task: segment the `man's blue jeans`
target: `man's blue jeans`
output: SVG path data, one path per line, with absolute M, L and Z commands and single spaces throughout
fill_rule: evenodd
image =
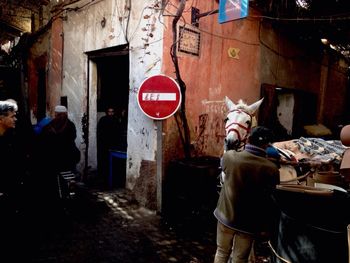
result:
M 219 222 L 218 221 L 217 228 L 217 248 L 215 256 L 214 263 L 227 263 L 230 257 L 232 251 L 232 257 L 230 262 L 235 263 L 248 263 L 250 254 L 253 246 L 254 240 L 253 236 L 243 233 L 227 227 Z

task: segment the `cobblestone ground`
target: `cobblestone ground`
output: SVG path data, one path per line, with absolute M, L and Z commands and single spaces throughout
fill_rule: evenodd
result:
M 198 263 L 212 263 L 215 250 L 216 223 L 212 215 L 199 216 L 194 215 L 178 220 L 170 220 L 160 216 L 154 212 L 138 206 L 131 193 L 126 190 L 103 191 L 91 189 L 85 189 L 68 202 L 64 211 L 58 220 L 54 220 L 46 226 L 45 230 L 38 233 L 29 262 L 38 263 L 51 263 L 55 262 L 70 263 L 108 263 L 119 262 L 126 263 L 131 262 L 135 263 L 140 262 L 154 263 L 169 262 Z M 257 262 L 269 262 L 265 256 L 259 256 Z M 265 248 L 261 248 L 263 254 Z

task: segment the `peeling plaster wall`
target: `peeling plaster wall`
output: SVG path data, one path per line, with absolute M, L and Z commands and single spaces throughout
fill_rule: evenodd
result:
M 155 157 L 157 146 L 157 140 L 156 127 L 154 121 L 145 116 L 141 111 L 137 103 L 137 95 L 138 89 L 143 80 L 150 76 L 161 73 L 163 48 L 162 44 L 164 27 L 159 9 L 161 1 L 156 1 L 143 1 L 137 4 L 133 2 L 128 38 L 130 43 L 130 80 L 128 134 L 127 186 L 135 190 L 138 200 L 147 199 L 147 197 L 142 197 L 143 192 L 140 188 L 140 194 L 137 185 L 148 185 L 148 188 L 156 189 L 150 185 L 154 185 L 156 173 L 148 173 L 153 169 L 149 169 L 150 165 L 142 166 L 143 161 L 155 164 Z M 148 200 L 141 202 L 144 206 L 155 209 L 155 203 Z M 154 191 L 152 197 L 157 196 Z
M 96 97 L 96 65 L 92 62 L 88 63 L 88 57 L 83 53 L 129 43 L 130 53 L 130 88 L 128 117 L 127 182 L 127 187 L 133 189 L 141 173 L 141 161 L 155 161 L 156 141 L 156 133 L 154 121 L 143 115 L 138 106 L 136 97 L 139 86 L 146 77 L 160 73 L 162 57 L 162 39 L 164 26 L 162 25 L 159 11 L 160 1 L 155 0 L 141 1 L 132 1 L 132 11 L 129 18 L 125 6 L 125 1 L 121 0 L 95 1 L 80 1 L 76 4 L 70 5 L 69 10 L 63 12 L 64 20 L 64 33 L 63 86 L 62 95 L 68 96 L 69 115 L 77 126 L 78 134 L 77 142 L 81 144 L 81 151 L 86 147 L 82 143 L 82 130 L 81 119 L 87 108 L 87 85 L 90 90 L 89 113 L 89 164 L 91 169 L 96 169 L 96 126 L 97 120 Z M 116 69 L 116 81 L 118 81 L 118 69 Z M 105 20 L 105 25 L 100 24 Z
M 90 169 L 96 169 L 96 126 L 97 120 L 96 97 L 96 65 L 83 53 L 129 43 L 130 69 L 128 123 L 127 176 L 126 181 L 127 187 L 136 191 L 140 186 L 139 196 L 145 206 L 153 207 L 154 203 L 150 203 L 142 196 L 146 185 L 151 185 L 146 189 L 154 189 L 155 156 L 157 147 L 155 122 L 142 114 L 138 106 L 136 97 L 139 86 L 146 77 L 161 73 L 175 78 L 173 63 L 170 56 L 170 49 L 173 42 L 171 25 L 179 0 L 163 1 L 169 3 L 163 17 L 160 11 L 162 0 L 132 1 L 130 17 L 125 6 L 125 0 L 115 0 L 95 1 L 87 0 L 68 5 L 69 9 L 62 12 L 64 33 L 63 80 L 62 95 L 68 96 L 69 115 L 77 126 L 78 132 L 77 143 L 84 152 L 81 120 L 89 104 L 89 161 Z M 200 18 L 199 25 L 201 37 L 200 57 L 179 55 L 181 75 L 187 86 L 186 103 L 194 154 L 218 156 L 222 155 L 224 134 L 223 125 L 226 109 L 223 100 L 226 95 L 236 103 L 240 98 L 251 104 L 260 98 L 260 88 L 262 83 L 271 83 L 289 87 L 304 87 L 308 90 L 318 92 L 320 85 L 320 63 L 312 60 L 304 61 L 303 52 L 288 41 L 284 42 L 270 29 L 261 28 L 260 19 L 251 17 L 222 24 L 217 23 L 217 14 Z M 165 166 L 171 159 L 182 157 L 183 153 L 174 117 L 163 121 L 164 142 L 163 146 Z M 217 1 L 196 1 L 196 6 L 202 12 L 215 10 L 219 7 Z M 193 1 L 188 1 L 182 21 L 191 22 L 189 9 Z M 239 50 L 238 57 L 232 59 L 227 52 L 231 47 Z M 259 15 L 255 10 L 249 9 L 251 16 Z M 277 56 L 273 50 L 280 52 L 285 56 Z M 118 81 L 118 73 L 116 68 L 116 81 Z M 82 159 L 81 169 L 85 166 Z M 86 100 L 89 90 L 89 101 Z
M 32 124 L 37 124 L 37 111 L 38 85 L 38 70 L 41 69 L 46 70 L 48 67 L 49 54 L 48 53 L 49 48 L 50 32 L 46 32 L 46 33 L 39 37 L 37 41 L 33 44 L 28 53 L 27 66 L 28 78 L 27 76 L 28 88 L 28 101 L 30 112 L 31 120 Z
M 47 101 L 47 110 L 49 111 L 49 115 L 54 116 L 53 110 L 56 105 L 60 103 L 60 99 L 62 86 L 62 76 L 63 78 L 62 70 L 63 64 L 62 66 L 63 52 L 63 42 L 64 38 L 63 29 L 62 19 L 58 18 L 53 21 L 51 31 L 52 31 L 50 44 L 51 44 L 49 69 L 48 74 Z
M 266 83 L 283 87 L 296 88 L 318 94 L 324 81 L 325 86 L 324 95 L 324 104 L 321 114 L 326 124 L 331 122 L 334 117 L 338 117 L 345 108 L 345 97 L 339 94 L 345 94 L 348 81 L 344 72 L 345 67 L 341 68 L 341 61 L 327 61 L 325 73 L 322 81 L 321 67 L 325 65 L 321 55 L 298 44 L 294 39 L 284 36 L 268 24 L 261 22 L 259 11 L 249 8 L 249 18 L 232 21 L 222 24 L 217 23 L 217 14 L 205 16 L 199 19 L 200 44 L 200 56 L 179 55 L 179 63 L 181 76 L 186 84 L 186 111 L 191 132 L 192 148 L 193 155 L 205 155 L 220 156 L 223 151 L 223 140 L 225 136 L 223 120 L 226 113 L 226 107 L 223 102 L 223 97 L 227 96 L 236 102 L 241 98 L 250 104 L 260 98 L 261 90 L 261 84 Z M 164 131 L 166 135 L 164 145 L 165 163 L 172 159 L 182 157 L 183 153 L 174 117 L 166 121 Z M 178 1 L 172 0 L 167 8 L 165 21 L 168 29 L 164 41 L 164 56 L 163 71 L 168 75 L 174 77 L 174 66 L 168 53 L 173 42 L 171 28 L 172 16 L 177 11 L 171 6 L 178 6 Z M 201 14 L 218 8 L 216 1 L 197 1 L 196 6 Z M 238 49 L 238 57 L 234 58 L 229 57 L 228 52 L 230 48 Z M 190 23 L 191 19 L 190 12 L 185 12 L 180 21 Z M 185 10 L 189 10 L 192 2 L 188 1 Z
M 84 23 L 86 14 L 82 11 L 79 12 L 69 12 L 65 14 L 63 25 L 63 37 L 64 41 L 63 48 L 63 63 L 62 68 L 63 72 L 62 79 L 62 85 L 61 96 L 67 96 L 68 104 L 68 117 L 75 123 L 77 130 L 77 135 L 76 144 L 83 152 L 85 149 L 82 138 L 82 125 L 81 121 L 84 113 L 86 113 L 86 94 L 87 96 L 86 87 L 86 79 L 87 58 L 84 54 L 84 45 L 86 41 L 84 31 L 85 33 L 85 27 Z M 81 170 L 83 166 L 83 158 L 81 158 L 80 169 Z
M 203 17 L 199 19 L 200 43 L 200 57 L 179 54 L 179 64 L 182 77 L 187 86 L 186 97 L 187 116 L 191 132 L 193 154 L 198 156 L 209 155 L 219 157 L 223 154 L 224 128 L 224 120 L 226 112 L 226 108 L 223 97 L 227 96 L 237 103 L 240 98 L 250 104 L 258 100 L 260 96 L 260 45 L 258 36 L 259 24 L 259 19 L 245 19 L 219 24 L 217 13 Z M 164 148 L 166 161 L 183 156 L 182 146 L 179 138 L 175 121 L 172 117 L 167 122 L 165 128 L 166 136 Z M 165 15 L 169 15 L 165 19 L 168 29 L 164 42 L 164 58 L 163 71 L 170 76 L 174 76 L 174 67 L 169 52 L 173 42 L 171 29 L 172 17 L 176 11 L 170 4 Z M 218 9 L 218 3 L 214 1 L 196 1 L 196 7 L 203 13 Z M 239 50 L 238 57 L 234 58 L 230 57 L 228 52 L 231 47 Z M 182 21 L 191 22 L 190 12 L 184 12 Z M 191 1 L 188 1 L 185 10 L 190 10 Z M 174 0 L 170 3 L 177 6 L 179 2 Z M 249 12 L 254 15 L 254 9 Z

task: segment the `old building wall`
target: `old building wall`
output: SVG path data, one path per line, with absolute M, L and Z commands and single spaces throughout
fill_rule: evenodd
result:
M 53 110 L 56 105 L 60 103 L 60 97 L 62 93 L 63 71 L 63 64 L 62 66 L 63 58 L 64 37 L 63 26 L 63 22 L 61 17 L 56 17 L 58 18 L 53 20 L 51 30 L 50 49 L 50 59 L 48 75 L 47 100 L 47 104 L 48 110 L 52 117 L 54 113 Z
M 38 120 L 37 111 L 38 103 L 38 99 L 39 71 L 45 72 L 46 86 L 48 81 L 46 72 L 49 67 L 49 60 L 50 58 L 49 47 L 51 32 L 46 32 L 39 36 L 33 44 L 28 51 L 27 58 L 27 79 L 28 95 L 28 104 L 30 112 L 31 120 L 32 124 L 35 124 Z
M 348 64 L 342 59 L 334 53 L 323 51 L 316 45 L 312 48 L 306 46 L 305 43 L 298 42 L 293 35 L 274 29 L 270 23 L 262 23 L 259 35 L 261 46 L 261 71 L 260 73 L 261 83 L 273 85 L 294 90 L 300 90 L 313 93 L 317 98 L 317 121 L 327 126 L 333 130 L 341 123 L 344 118 L 343 114 L 346 108 L 346 92 L 348 85 L 348 81 L 347 72 Z
M 27 59 L 27 67 L 28 97 L 29 107 L 31 114 L 31 120 L 34 125 L 38 120 L 37 112 L 38 104 L 38 98 L 40 91 L 38 90 L 39 72 L 44 71 L 45 84 L 46 104 L 45 111 L 47 116 L 53 116 L 53 109 L 60 101 L 62 81 L 62 76 L 61 72 L 62 68 L 62 23 L 61 19 L 54 19 L 50 30 L 45 31 L 37 37 L 35 39 L 29 49 Z
M 316 93 L 318 92 L 320 85 L 320 79 L 321 57 L 317 53 L 313 54 L 309 51 L 292 37 L 277 31 L 268 23 L 264 22 L 261 26 L 259 33 L 261 48 L 261 62 L 262 66 L 260 75 L 261 83 L 265 83 L 281 87 L 292 88 L 296 88 Z
M 349 105 L 348 96 L 349 84 L 348 73 L 348 69 L 349 65 L 342 59 L 339 59 L 336 55 L 330 61 L 328 65 L 328 75 L 326 88 L 324 96 L 324 106 L 321 113 L 321 117 L 320 121 L 328 127 L 333 130 L 335 138 L 339 138 L 340 127 L 337 125 L 344 125 L 348 124 L 349 117 L 348 114 Z
M 88 116 L 89 134 L 88 164 L 90 170 L 96 169 L 96 129 L 97 119 L 96 96 L 96 66 L 92 60 L 88 60 L 87 53 L 111 47 L 127 44 L 129 45 L 129 59 L 130 63 L 129 84 L 130 93 L 129 95 L 128 126 L 127 170 L 126 187 L 137 191 L 137 185 L 145 186 L 149 181 L 152 185 L 154 173 L 149 173 L 151 163 L 155 164 L 156 136 L 154 121 L 142 114 L 138 106 L 136 97 L 139 86 L 146 77 L 160 73 L 162 57 L 162 36 L 164 28 L 161 22 L 160 10 L 161 2 L 156 0 L 140 1 L 132 1 L 132 6 L 128 6 L 129 1 L 119 0 L 107 0 L 98 2 L 82 1 L 65 7 L 62 13 L 63 17 L 64 40 L 63 53 L 63 78 L 62 96 L 67 96 L 70 116 L 76 125 L 78 132 L 78 144 L 83 152 L 86 146 L 83 142 L 82 125 L 82 119 L 84 115 Z M 154 201 L 147 201 L 143 195 L 143 189 L 139 195 L 139 199 L 144 206 L 154 207 Z M 115 81 L 118 82 L 118 69 L 115 68 Z M 144 162 L 149 163 L 143 172 L 143 166 Z M 80 164 L 82 169 L 84 164 Z
M 170 54 L 170 50 L 173 40 L 171 25 L 179 0 L 161 1 L 157 0 L 133 1 L 131 8 L 125 0 L 107 0 L 99 2 L 81 1 L 64 7 L 61 13 L 63 29 L 61 33 L 55 30 L 52 47 L 62 39 L 62 46 L 57 45 L 56 63 L 59 59 L 59 49 L 63 50 L 62 69 L 60 96 L 67 96 L 68 100 L 69 115 L 76 125 L 78 132 L 77 143 L 83 154 L 86 146 L 83 137 L 83 117 L 88 116 L 88 160 L 89 169 L 96 169 L 96 129 L 97 117 L 96 94 L 96 65 L 93 60 L 89 60 L 88 53 L 127 44 L 129 48 L 129 90 L 127 168 L 126 187 L 134 190 L 141 204 L 155 209 L 155 182 L 157 138 L 155 122 L 142 114 L 137 103 L 137 93 L 141 82 L 149 76 L 162 73 L 175 78 L 174 67 Z M 236 103 L 240 98 L 250 104 L 260 99 L 260 88 L 263 83 L 274 84 L 287 87 L 301 87 L 313 92 L 318 92 L 322 81 L 320 74 L 321 62 L 306 58 L 304 50 L 261 23 L 258 12 L 250 8 L 251 17 L 222 24 L 217 23 L 217 13 L 200 18 L 199 26 L 196 30 L 200 36 L 200 45 L 199 56 L 179 54 L 179 59 L 181 75 L 187 86 L 186 98 L 187 114 L 191 131 L 192 155 L 201 155 L 222 156 L 224 133 L 223 127 L 226 109 L 223 100 L 226 95 Z M 174 158 L 184 157 L 174 117 L 163 121 L 163 141 L 164 165 Z M 202 12 L 215 10 L 219 7 L 217 1 L 197 1 L 197 8 Z M 191 19 L 191 1 L 187 1 L 186 11 L 180 21 L 188 24 Z M 168 3 L 166 10 L 161 11 L 164 3 Z M 331 72 L 325 80 L 333 80 Z M 84 157 L 79 168 L 84 169 Z M 118 69 L 116 69 L 116 81 L 118 81 Z M 55 90 L 60 90 L 58 81 Z
M 187 86 L 186 99 L 187 115 L 191 132 L 192 154 L 200 156 L 206 155 L 221 156 L 223 151 L 224 129 L 224 121 L 226 110 L 223 100 L 226 95 L 235 102 L 243 98 L 249 105 L 259 99 L 260 93 L 260 45 L 258 36 L 259 20 L 251 18 L 238 20 L 222 24 L 218 24 L 218 14 L 213 14 L 200 18 L 198 29 L 200 36 L 200 56 L 195 56 L 179 54 L 180 71 L 183 79 Z M 171 118 L 167 120 L 166 127 L 165 155 L 168 160 L 184 156 L 179 138 L 175 121 Z M 174 68 L 169 51 L 173 42 L 171 28 L 172 16 L 166 18 L 168 28 L 164 42 L 164 59 L 163 70 L 167 75 L 174 76 Z M 196 7 L 203 13 L 218 9 L 218 3 L 214 1 L 198 1 Z M 181 22 L 191 23 L 190 11 L 186 11 Z M 169 13 L 175 14 L 175 9 L 169 8 Z M 189 10 L 191 3 L 187 3 L 185 10 Z M 250 9 L 251 14 L 255 13 L 254 9 Z M 236 51 L 236 56 L 231 52 Z
M 128 138 L 127 186 L 135 190 L 136 196 L 141 204 L 152 209 L 156 209 L 157 204 L 156 185 L 156 167 L 157 134 L 155 122 L 144 115 L 139 108 L 137 102 L 137 92 L 143 80 L 150 76 L 162 73 L 161 68 L 163 61 L 163 32 L 165 29 L 161 12 L 161 1 L 153 0 L 149 0 L 137 3 L 133 3 L 129 28 L 127 36 L 130 44 L 130 82 L 129 105 Z
M 179 53 L 179 63 L 181 76 L 186 84 L 186 111 L 191 133 L 192 156 L 201 156 L 206 155 L 221 156 L 223 150 L 225 106 L 222 99 L 227 96 L 236 102 L 241 98 L 249 104 L 254 102 L 261 97 L 261 85 L 266 84 L 293 89 L 297 89 L 320 96 L 321 86 L 326 87 L 322 96 L 324 102 L 321 110 L 319 97 L 316 110 L 321 112 L 323 122 L 328 125 L 345 110 L 344 95 L 347 88 L 346 64 L 339 60 L 327 62 L 325 66 L 320 47 L 316 46 L 312 48 L 301 44 L 290 34 L 282 33 L 261 18 L 261 14 L 256 10 L 249 8 L 249 18 L 233 21 L 220 25 L 217 20 L 217 14 L 213 14 L 199 18 L 199 27 L 193 29 L 200 33 L 200 56 L 186 55 Z M 173 159 L 185 157 L 174 116 L 165 121 L 164 130 L 165 134 L 164 147 L 165 167 Z M 163 72 L 175 78 L 174 67 L 170 54 L 170 48 L 173 43 L 172 22 L 176 9 L 169 7 L 165 13 L 165 19 L 168 29 L 165 34 L 164 43 L 164 55 Z M 201 14 L 218 9 L 216 1 L 202 1 L 195 4 Z M 191 18 L 191 3 L 187 3 L 183 17 L 179 22 L 190 24 Z M 303 109 L 308 112 L 310 105 L 304 107 L 299 98 L 298 103 L 299 110 L 297 114 L 303 114 Z M 228 52 L 233 50 L 237 52 L 236 57 Z M 326 68 L 326 74 L 322 73 L 322 66 Z M 178 7 L 178 1 L 170 2 Z M 299 120 L 303 116 L 299 116 L 294 120 Z M 288 112 L 290 117 L 294 112 Z

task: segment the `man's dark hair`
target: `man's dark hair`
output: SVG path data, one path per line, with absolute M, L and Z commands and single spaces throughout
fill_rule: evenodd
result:
M 114 112 L 115 112 L 115 108 L 112 106 L 107 106 L 105 109 L 105 113 L 108 114 L 109 110 L 112 109 L 113 111 Z
M 249 136 L 249 143 L 256 146 L 260 147 L 265 146 L 273 142 L 273 138 L 274 138 L 273 132 L 269 129 L 265 127 L 261 126 L 257 126 L 253 128 L 252 129 Z
M 11 101 L 0 101 L 0 116 L 7 116 L 9 112 L 16 112 L 18 109 L 18 107 L 16 103 Z

